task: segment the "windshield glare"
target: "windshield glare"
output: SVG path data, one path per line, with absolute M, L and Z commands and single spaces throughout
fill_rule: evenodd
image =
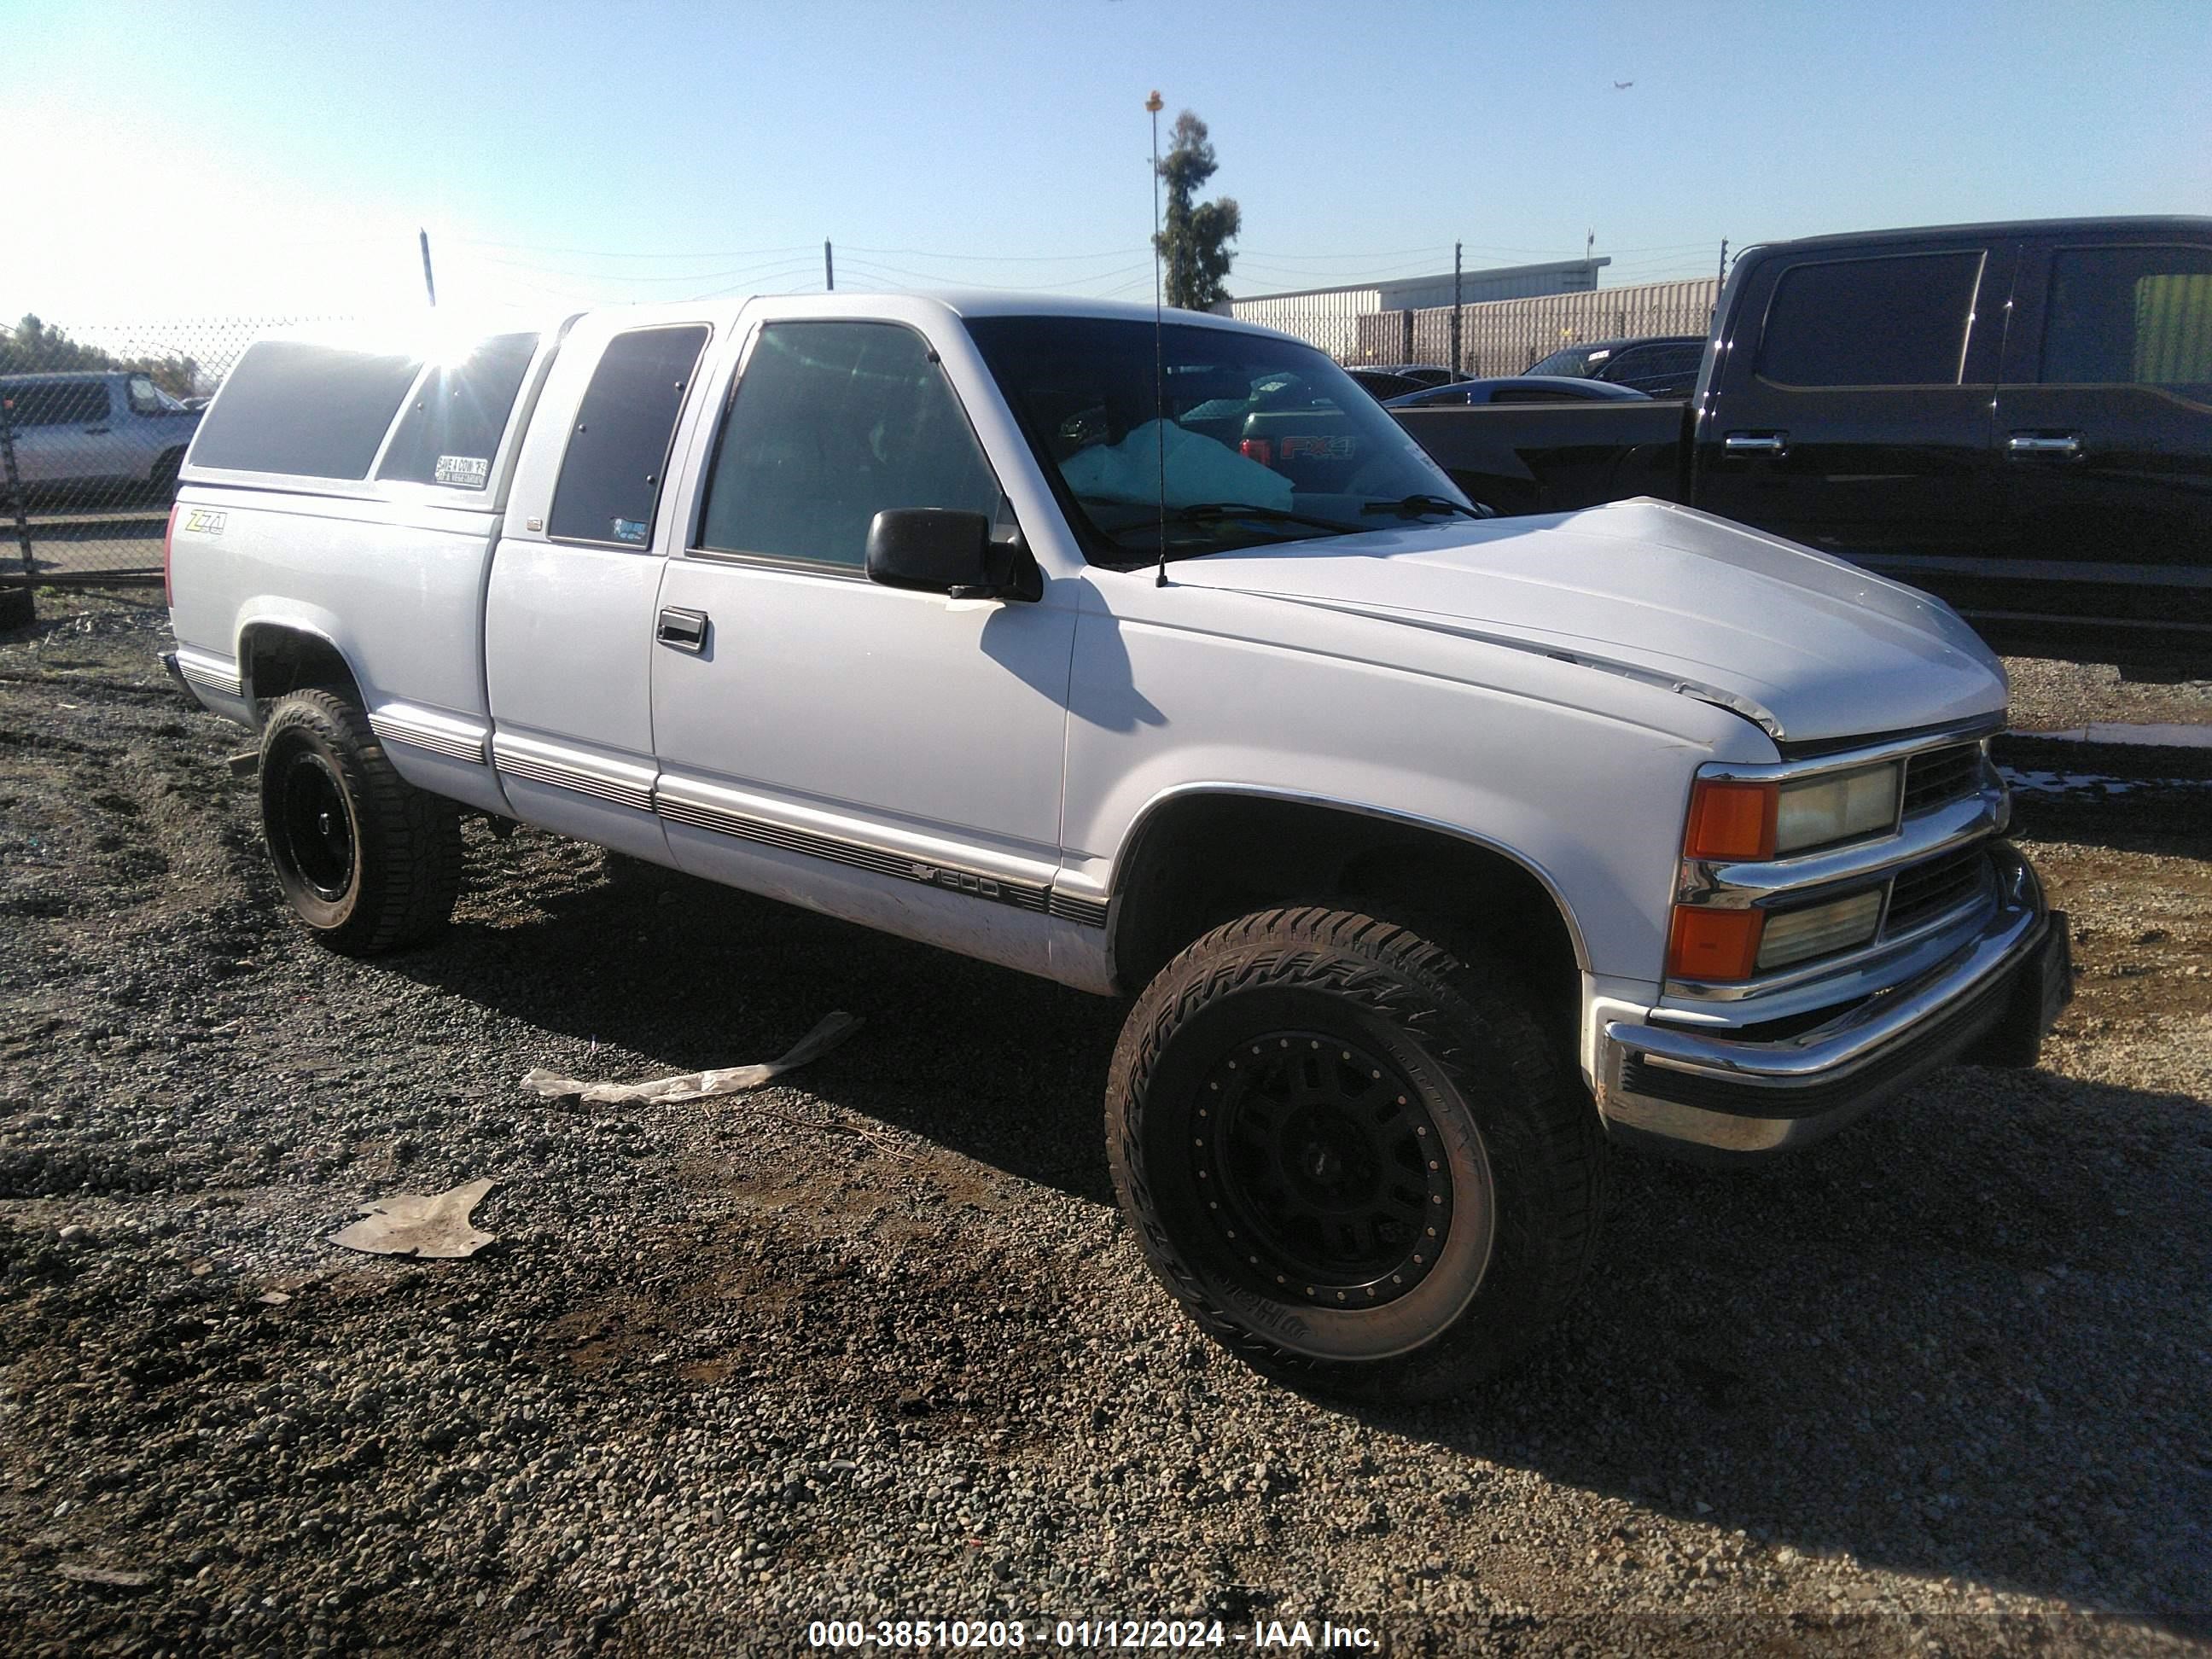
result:
M 1150 321 L 1041 316 L 971 319 L 967 325 L 1095 558 L 1138 560 L 1372 530 L 1390 521 L 1370 512 L 1423 495 L 1462 503 L 1465 498 L 1397 422 L 1322 352 L 1302 343 L 1205 325 L 1171 323 L 1158 331 Z M 1261 510 L 1253 517 L 1200 510 L 1224 506 Z M 1166 547 L 1161 547 L 1164 475 Z

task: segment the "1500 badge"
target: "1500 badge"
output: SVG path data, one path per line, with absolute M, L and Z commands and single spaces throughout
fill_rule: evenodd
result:
M 1012 902 L 998 881 L 957 871 L 917 862 L 909 865 L 906 872 L 910 879 L 988 899 Z

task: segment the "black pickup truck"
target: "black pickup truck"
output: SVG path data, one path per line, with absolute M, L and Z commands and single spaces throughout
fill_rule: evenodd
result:
M 1399 410 L 1392 413 L 1474 498 L 1507 514 L 1548 513 L 1639 495 L 1666 496 L 1828 551 L 1943 597 L 2002 652 L 2106 661 L 2157 674 L 2212 675 L 2212 219 L 2173 217 L 2032 222 L 1857 234 L 1765 245 L 1746 252 L 1727 282 L 1694 392 L 1688 401 Z

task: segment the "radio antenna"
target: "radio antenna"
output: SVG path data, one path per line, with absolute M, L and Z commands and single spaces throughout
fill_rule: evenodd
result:
M 1167 513 L 1164 473 L 1165 426 L 1164 413 L 1164 324 L 1162 305 L 1160 175 L 1158 118 L 1164 104 L 1158 89 L 1153 89 L 1145 105 L 1151 115 L 1155 228 L 1153 240 L 1155 287 L 1155 422 L 1158 442 L 1158 495 L 1159 510 L 1156 586 L 1166 586 L 1166 540 Z

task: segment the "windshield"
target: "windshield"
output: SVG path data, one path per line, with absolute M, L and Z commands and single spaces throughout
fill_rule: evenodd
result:
M 1170 323 L 1158 331 L 1150 321 L 1060 316 L 975 318 L 966 324 L 1094 559 L 1132 562 L 1377 529 L 1377 511 L 1414 517 L 1466 510 L 1465 498 L 1397 422 L 1322 352 L 1304 343 L 1206 325 Z
M 1527 376 L 1547 375 L 1580 378 L 1584 376 L 1591 366 L 1589 348 L 1585 347 L 1571 347 L 1560 349 L 1541 359 L 1523 372 Z

